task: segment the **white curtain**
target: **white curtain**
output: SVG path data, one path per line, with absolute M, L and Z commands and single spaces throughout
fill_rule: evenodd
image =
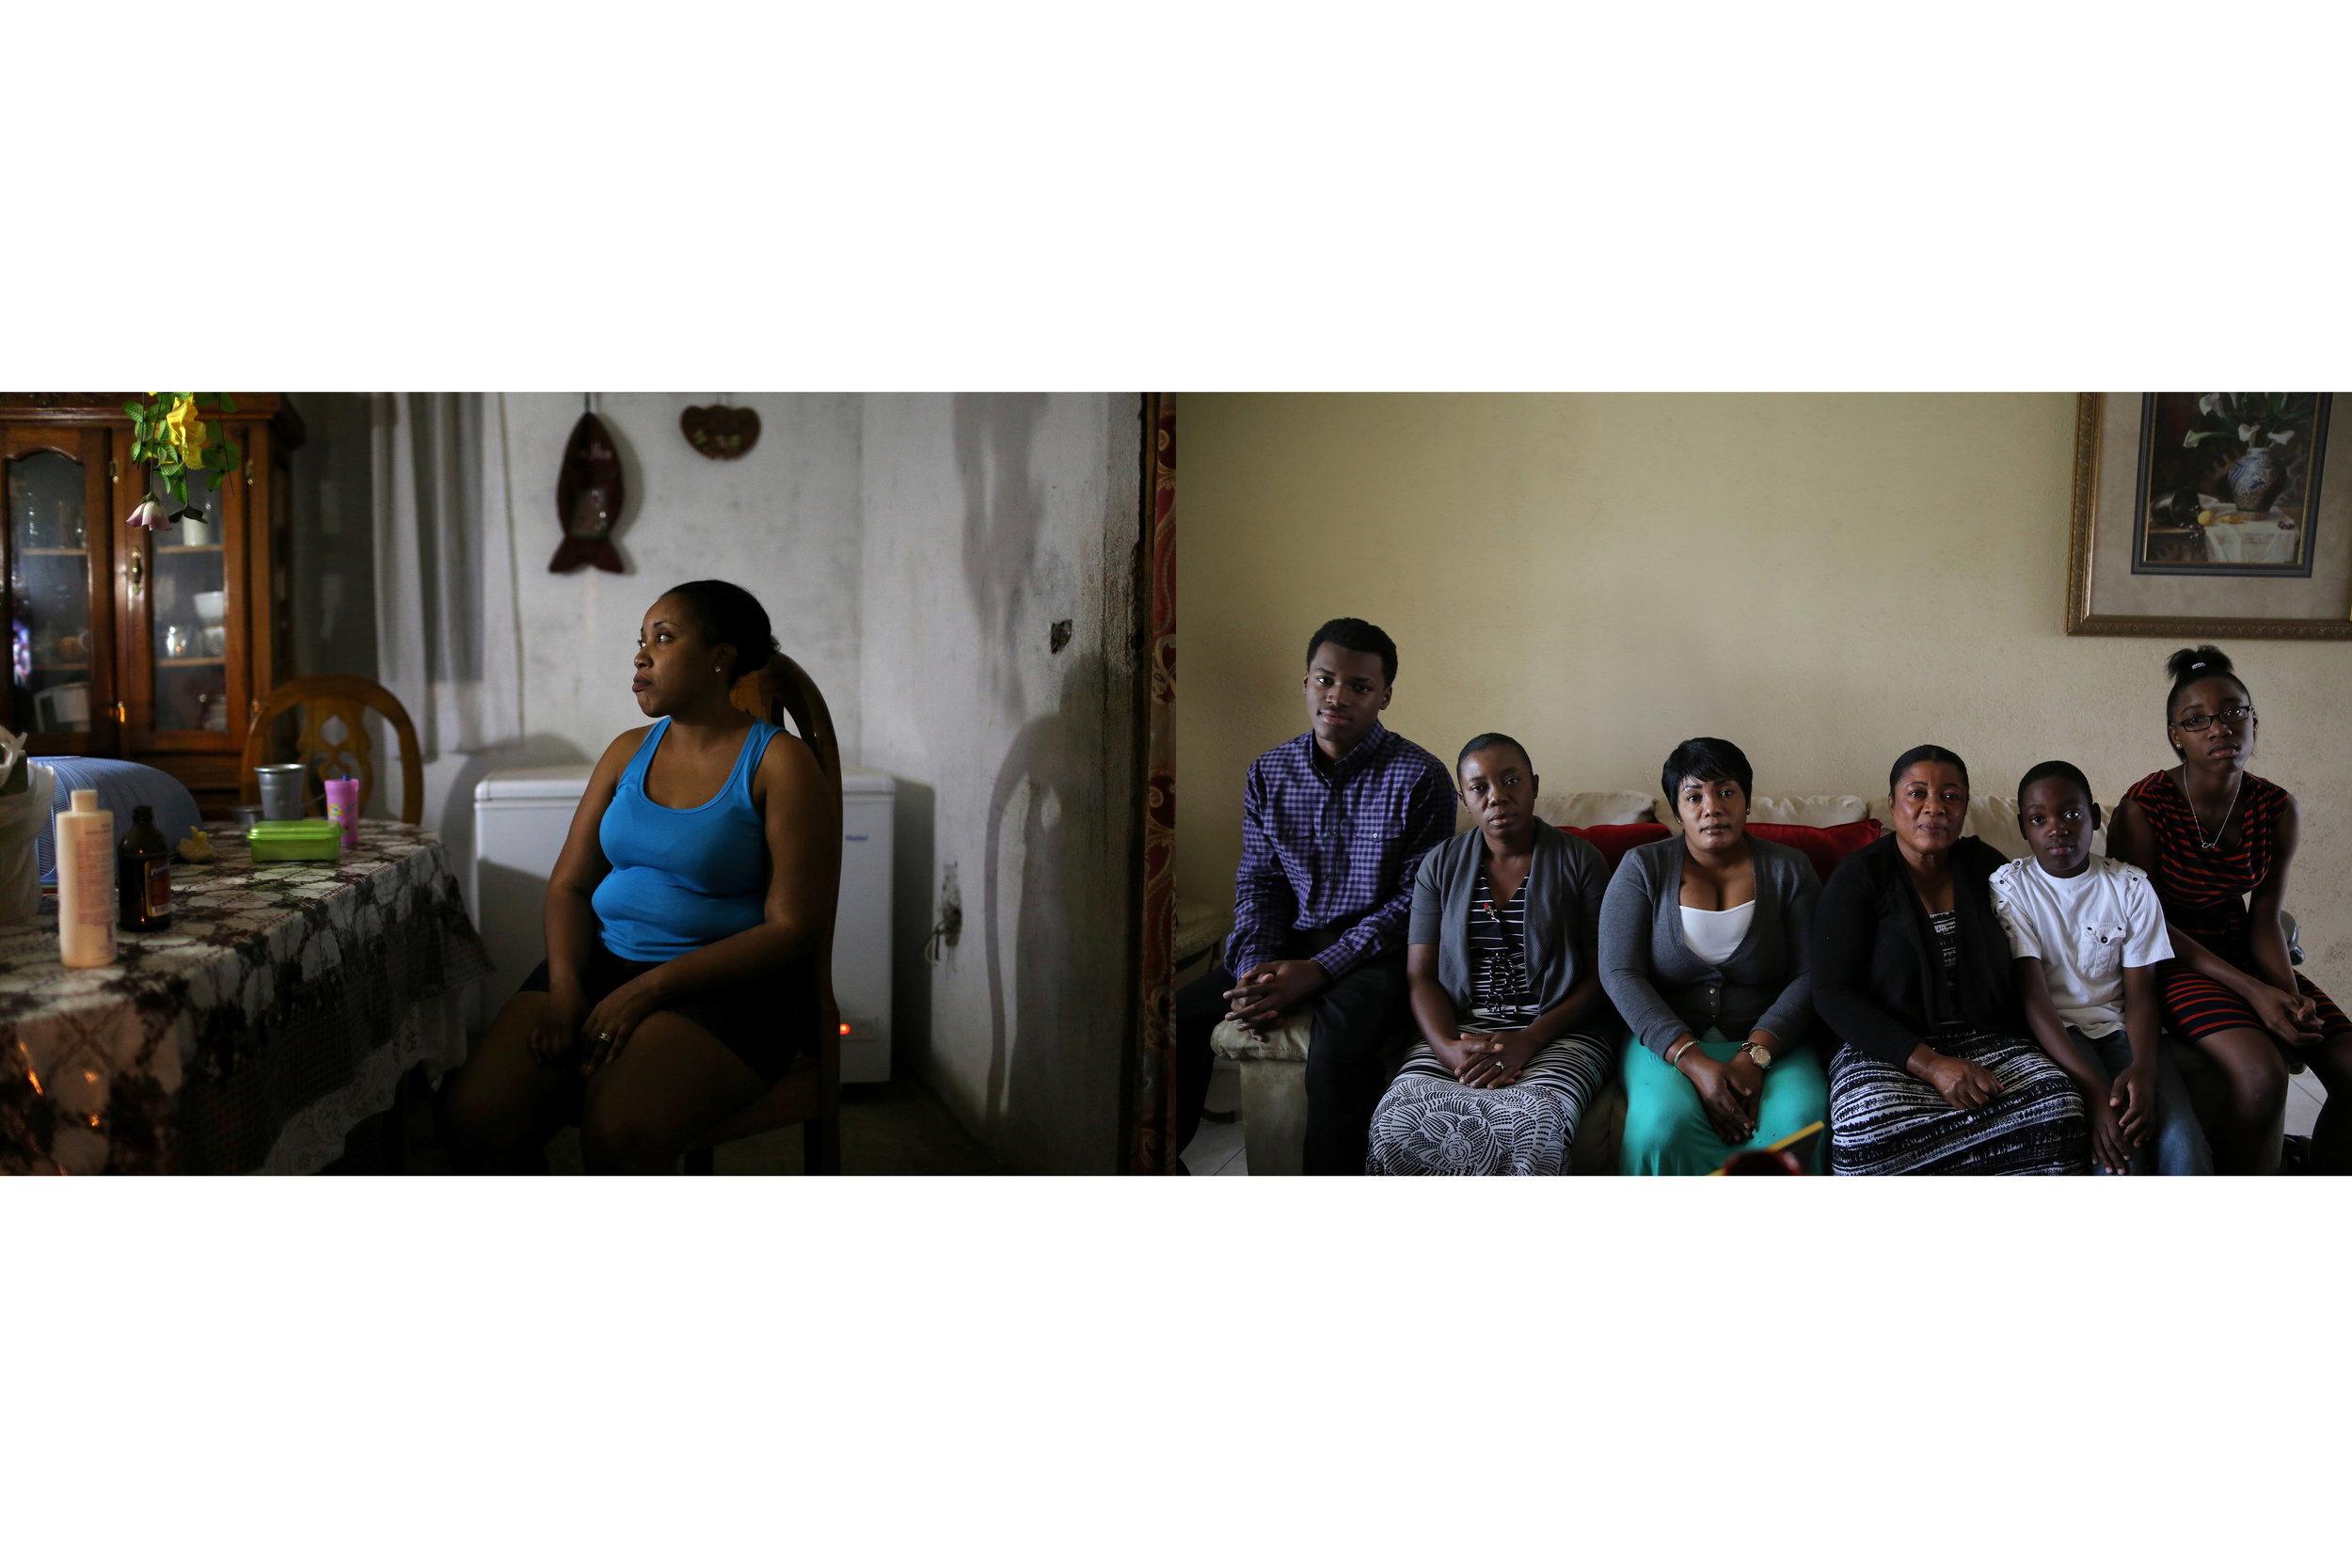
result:
M 373 432 L 378 666 L 381 682 L 408 707 L 423 759 L 516 743 L 522 738 L 520 662 L 503 395 L 473 393 L 377 393 L 373 400 Z

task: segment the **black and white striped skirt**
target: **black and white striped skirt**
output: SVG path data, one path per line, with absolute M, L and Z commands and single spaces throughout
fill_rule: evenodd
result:
M 1517 1084 L 1502 1088 L 1471 1088 L 1460 1084 L 1426 1043 L 1417 1044 L 1373 1114 L 1366 1170 L 1373 1175 L 1563 1175 L 1581 1115 L 1613 1071 L 1615 1047 L 1597 1035 L 1570 1034 L 1536 1051 Z
M 1830 1066 L 1830 1166 L 1833 1175 L 1952 1174 L 2081 1174 L 2088 1168 L 2088 1127 L 2078 1088 L 2063 1070 L 2030 1040 L 1997 1034 L 1932 1041 L 1935 1050 L 1975 1062 L 1994 1075 L 2007 1091 L 1981 1108 L 1957 1110 L 1929 1083 L 1847 1045 L 1837 1052 Z

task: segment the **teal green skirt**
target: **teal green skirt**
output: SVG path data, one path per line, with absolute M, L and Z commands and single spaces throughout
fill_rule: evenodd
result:
M 1826 1117 L 1829 1087 L 1820 1062 L 1810 1046 L 1801 1044 L 1777 1054 L 1764 1077 L 1756 1134 L 1744 1144 L 1727 1145 L 1708 1122 L 1697 1091 L 1687 1077 L 1629 1033 L 1619 1051 L 1627 1101 L 1619 1167 L 1625 1175 L 1704 1175 L 1718 1169 L 1736 1154 L 1763 1148 Z M 1694 1046 L 1718 1062 L 1727 1062 L 1740 1045 L 1710 1028 Z M 1824 1139 L 1817 1139 L 1808 1168 L 1819 1174 Z

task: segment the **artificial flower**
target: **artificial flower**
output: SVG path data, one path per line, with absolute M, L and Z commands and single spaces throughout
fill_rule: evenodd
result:
M 156 499 L 150 498 L 142 501 L 126 519 L 128 526 L 152 531 L 168 526 L 169 519 L 165 510 Z
M 182 465 L 191 470 L 202 467 L 201 454 L 204 442 L 204 425 L 197 417 L 197 405 L 193 395 L 183 397 L 167 417 L 166 423 L 171 444 L 177 449 Z

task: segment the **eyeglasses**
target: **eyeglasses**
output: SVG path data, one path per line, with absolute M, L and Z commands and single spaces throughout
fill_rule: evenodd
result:
M 2238 705 L 2215 714 L 2192 716 L 2172 721 L 2173 726 L 2193 733 L 2201 733 L 2217 721 L 2227 724 L 2233 729 L 2241 728 L 2247 722 L 2256 718 L 2255 710 L 2249 705 Z

